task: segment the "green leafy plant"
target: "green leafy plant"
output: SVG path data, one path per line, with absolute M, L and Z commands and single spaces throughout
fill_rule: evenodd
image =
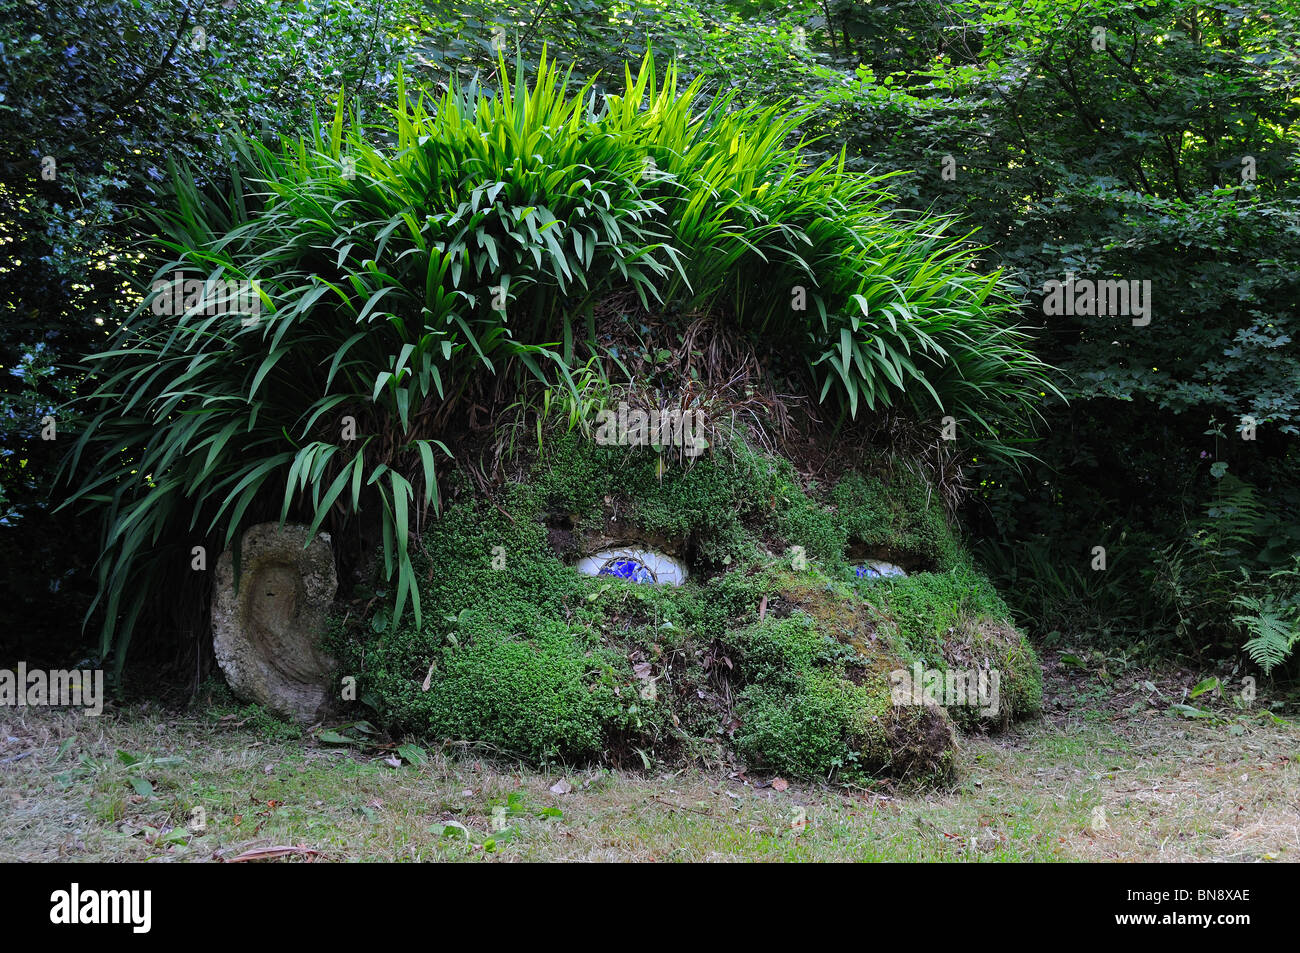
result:
M 1294 602 L 1287 602 L 1274 595 L 1257 596 L 1242 595 L 1233 600 L 1233 605 L 1247 611 L 1233 617 L 1233 621 L 1242 626 L 1251 636 L 1242 647 L 1249 656 L 1267 675 L 1287 661 L 1300 638 L 1300 610 Z

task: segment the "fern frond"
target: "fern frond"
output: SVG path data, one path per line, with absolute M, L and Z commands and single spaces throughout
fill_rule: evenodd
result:
M 1245 614 L 1233 616 L 1233 621 L 1251 633 L 1251 638 L 1245 643 L 1244 648 L 1251 660 L 1258 664 L 1266 675 L 1286 661 L 1300 638 L 1300 629 L 1292 609 L 1279 603 L 1274 597 L 1270 596 L 1262 600 L 1254 597 L 1241 596 L 1234 600 L 1234 604 L 1248 610 Z

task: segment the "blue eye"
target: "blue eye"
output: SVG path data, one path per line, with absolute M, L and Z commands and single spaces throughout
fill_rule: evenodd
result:
M 654 575 L 646 566 L 636 559 L 617 557 L 608 561 L 600 570 L 598 575 L 607 575 L 614 576 L 638 583 L 656 581 Z
M 655 551 L 629 548 L 603 550 L 585 557 L 577 563 L 576 567 L 582 574 L 615 577 L 636 583 L 677 586 L 684 582 L 688 574 L 686 566 L 677 559 Z

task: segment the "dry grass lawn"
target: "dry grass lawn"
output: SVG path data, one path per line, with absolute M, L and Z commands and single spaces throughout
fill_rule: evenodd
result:
M 1192 677 L 1127 676 L 1108 682 L 1051 664 L 1046 714 L 1001 736 L 965 739 L 961 783 L 952 791 L 923 793 L 796 783 L 696 767 L 645 773 L 557 767 L 541 772 L 452 747 L 419 764 L 396 763 L 392 749 L 330 745 L 215 705 L 177 713 L 147 705 L 111 710 L 98 718 L 47 709 L 5 709 L 0 716 L 0 861 L 462 860 L 844 860 L 1055 861 L 1059 860 L 1300 861 L 1300 729 L 1256 704 L 1244 709 L 1227 699 L 1190 701 L 1203 717 L 1169 707 L 1185 701 Z

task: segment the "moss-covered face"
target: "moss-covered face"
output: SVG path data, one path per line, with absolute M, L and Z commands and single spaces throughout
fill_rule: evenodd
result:
M 736 756 L 746 764 L 797 777 L 944 779 L 954 772 L 954 726 L 1000 725 L 1039 708 L 1042 678 L 1034 651 L 1008 621 L 1007 607 L 968 558 L 920 481 L 904 474 L 850 472 L 830 486 L 804 486 L 790 461 L 755 451 L 739 440 L 687 465 L 667 467 L 653 451 L 600 446 L 572 435 L 548 446 L 527 481 L 510 484 L 492 501 L 466 493 L 424 537 L 418 567 L 425 621 L 419 630 L 409 617 L 393 628 L 382 615 L 348 631 L 336 625 L 332 648 L 375 705 L 402 728 L 431 738 L 479 742 L 532 760 L 594 758 L 614 761 Z M 674 558 L 690 573 L 677 587 L 621 578 L 635 573 L 584 574 L 579 563 L 624 545 Z M 877 558 L 903 567 L 907 577 L 881 577 L 861 567 Z

